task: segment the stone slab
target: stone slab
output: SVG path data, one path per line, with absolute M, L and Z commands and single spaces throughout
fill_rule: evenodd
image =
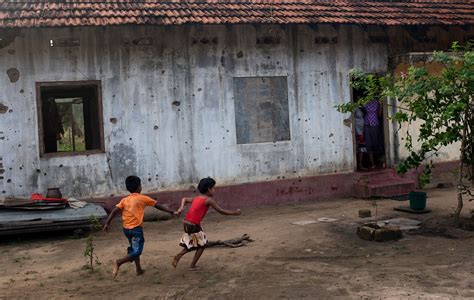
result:
M 422 210 L 415 210 L 408 206 L 397 206 L 399 207 L 394 207 L 394 210 L 399 211 L 401 211 L 416 214 L 422 214 L 431 212 L 431 209 L 426 208 Z
M 379 221 L 378 220 L 377 225 L 382 227 L 385 226 L 395 226 L 399 228 L 401 230 L 407 230 L 418 229 L 421 223 L 422 222 L 417 220 L 404 218 L 392 218 L 394 219 L 390 219 Z

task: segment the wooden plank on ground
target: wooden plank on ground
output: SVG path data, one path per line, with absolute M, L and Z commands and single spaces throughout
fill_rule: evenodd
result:
M 8 207 L 23 205 L 30 204 L 32 203 L 31 199 L 24 198 L 8 197 L 3 200 L 3 206 Z

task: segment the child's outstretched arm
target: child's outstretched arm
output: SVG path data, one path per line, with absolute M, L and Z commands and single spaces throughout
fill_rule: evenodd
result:
M 176 213 L 180 214 L 183 210 L 186 203 L 192 203 L 193 199 L 194 198 L 190 198 L 184 197 L 181 201 L 180 206 L 177 210 Z
M 175 214 L 175 211 L 172 210 L 167 207 L 167 206 L 156 203 L 154 206 L 156 209 L 172 214 Z
M 103 227 L 103 231 L 108 231 L 109 227 L 110 227 L 110 223 L 115 216 L 121 212 L 121 209 L 117 207 L 115 207 L 109 215 Z
M 210 206 L 211 207 L 221 214 L 226 215 L 234 215 L 236 216 L 241 214 L 240 208 L 234 211 L 224 209 L 219 206 L 212 198 L 208 198 L 206 201 L 206 205 Z

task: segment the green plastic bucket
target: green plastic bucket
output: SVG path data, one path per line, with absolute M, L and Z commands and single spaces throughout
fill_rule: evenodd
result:
M 427 197 L 426 192 L 410 192 L 409 194 L 409 198 L 410 208 L 414 210 L 421 210 L 425 209 L 426 205 L 426 199 Z

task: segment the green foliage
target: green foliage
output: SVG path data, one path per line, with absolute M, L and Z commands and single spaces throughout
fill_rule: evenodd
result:
M 88 263 L 87 267 L 92 271 L 90 272 L 94 272 L 94 262 L 100 266 L 100 262 L 97 256 L 94 252 L 95 248 L 94 243 L 94 234 L 102 228 L 102 226 L 99 220 L 94 216 L 90 216 L 89 218 L 90 228 L 90 233 L 86 241 L 86 245 L 84 253 L 84 256 L 88 258 Z
M 407 131 L 404 146 L 410 154 L 397 167 L 398 172 L 403 173 L 422 164 L 427 164 L 420 178 L 420 185 L 428 184 L 431 171 L 431 163 L 428 158 L 437 155 L 440 148 L 461 141 L 461 159 L 463 164 L 469 167 L 466 177 L 473 181 L 474 163 L 473 157 L 474 143 L 474 119 L 473 115 L 474 105 L 474 54 L 473 49 L 474 41 L 470 41 L 464 47 L 455 42 L 449 52 L 435 52 L 431 60 L 444 66 L 438 74 L 430 74 L 425 67 L 410 67 L 406 73 L 399 77 L 394 77 L 389 75 L 378 77 L 364 73 L 358 70 L 351 70 L 351 87 L 363 91 L 363 97 L 355 103 L 348 103 L 337 106 L 338 111 L 345 113 L 354 111 L 356 107 L 363 105 L 377 96 L 384 98 L 391 97 L 398 99 L 397 111 L 391 118 L 400 124 L 405 123 L 409 126 L 416 121 L 419 126 L 417 141 L 420 146 L 415 146 L 413 142 L 414 137 Z

